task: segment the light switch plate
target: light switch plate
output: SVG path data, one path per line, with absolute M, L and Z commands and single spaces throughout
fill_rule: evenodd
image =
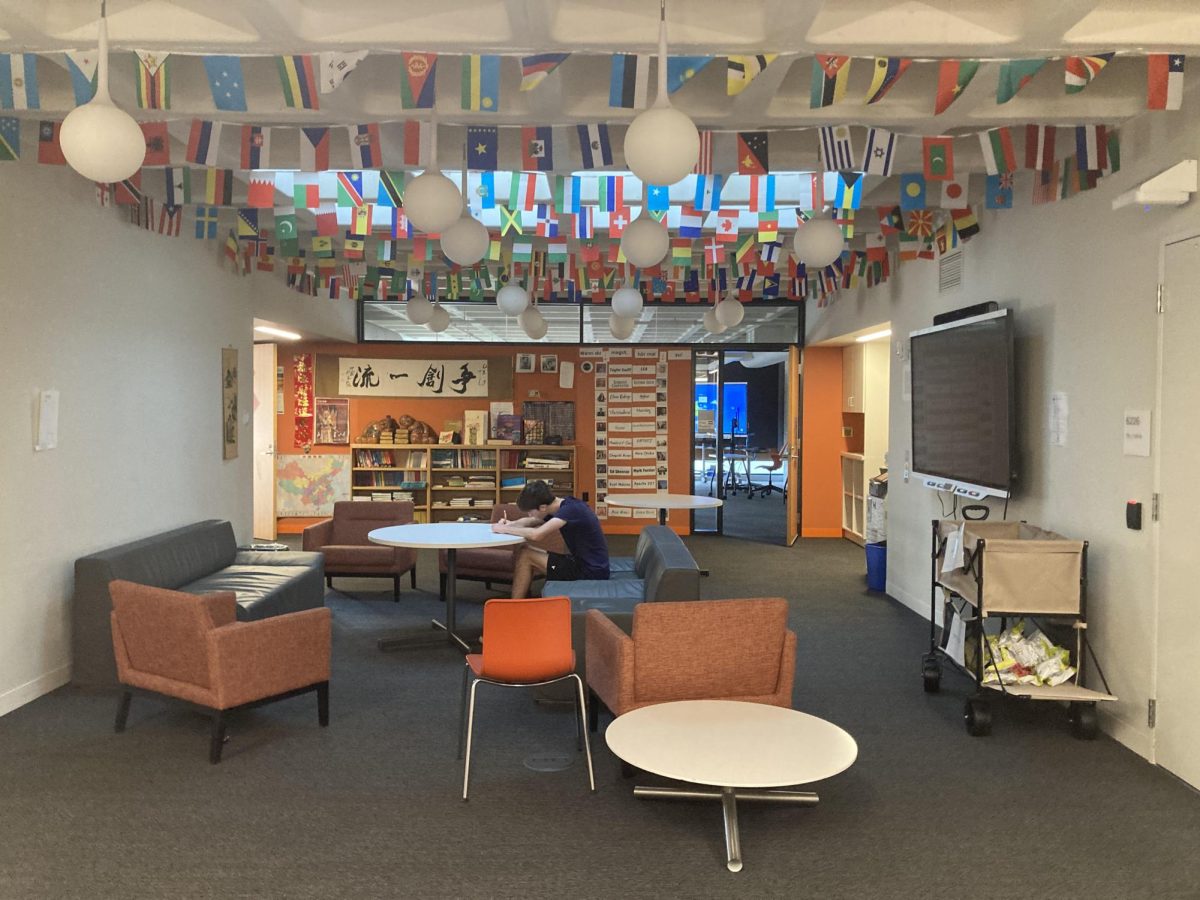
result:
M 853 428 L 850 426 L 843 426 L 841 430 L 842 437 L 848 438 L 853 436 Z

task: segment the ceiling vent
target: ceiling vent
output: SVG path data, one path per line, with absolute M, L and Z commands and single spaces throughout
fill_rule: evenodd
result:
M 939 293 L 944 293 L 961 286 L 963 278 L 963 255 L 962 250 L 939 258 Z

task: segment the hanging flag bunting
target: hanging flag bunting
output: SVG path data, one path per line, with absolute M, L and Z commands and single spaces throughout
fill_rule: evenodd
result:
M 227 169 L 210 168 L 205 171 L 205 183 L 204 202 L 209 205 L 217 205 L 228 206 L 232 204 L 234 179 L 232 169 Z
M 963 175 L 957 178 L 941 182 L 941 207 L 948 209 L 958 209 L 968 205 L 968 175 Z
M 861 207 L 863 188 L 863 178 L 860 172 L 838 172 L 836 178 L 836 184 L 832 199 L 832 205 L 838 209 L 849 209 L 856 210 Z
M 684 204 L 680 210 L 679 237 L 684 238 L 700 238 L 703 225 L 703 215 L 690 206 Z
M 499 104 L 499 79 L 500 57 L 495 55 L 483 55 L 471 54 L 462 57 L 461 109 L 471 111 L 497 112 Z
M 598 178 L 598 207 L 600 211 L 611 212 L 624 206 L 623 193 L 624 180 L 622 176 L 611 175 Z
M 60 140 L 60 131 L 61 123 L 54 121 L 40 121 L 39 128 L 38 163 L 52 165 L 65 165 L 66 161 L 61 149 Z
M 600 123 L 596 124 L 577 124 L 577 131 L 583 168 L 588 170 L 606 167 L 612 165 L 613 160 L 608 128 L 607 124 Z
M 277 57 L 276 61 L 284 99 L 286 106 L 290 108 L 319 109 L 317 78 L 314 69 L 313 57 L 309 55 L 288 55 Z
M 700 150 L 698 160 L 693 169 L 693 174 L 713 174 L 713 132 L 706 130 L 699 130 L 700 142 Z
M 337 206 L 348 208 L 357 208 L 362 206 L 364 202 L 362 173 L 355 171 L 339 171 L 336 176 L 337 190 Z
M 814 57 L 810 97 L 810 108 L 824 108 L 843 99 L 848 85 L 851 58 L 847 56 L 817 55 Z
M 376 202 L 379 206 L 387 208 L 398 208 L 402 206 L 405 180 L 405 173 L 401 171 L 390 171 L 384 170 L 379 173 L 379 182 L 377 190 Z
M 909 212 L 906 216 L 906 233 L 916 238 L 930 238 L 933 233 L 933 212 L 927 209 L 917 209 Z
M 219 111 L 243 111 L 247 109 L 241 58 L 234 56 L 223 55 L 219 56 L 204 56 L 203 60 L 214 104 Z
M 242 208 L 237 211 L 236 225 L 238 237 L 249 237 L 258 236 L 259 230 L 258 209 L 250 208 Z
M 609 223 L 608 232 L 610 237 L 615 238 L 619 238 L 630 223 L 631 219 L 628 208 L 622 207 L 613 211 L 609 216 Z
M 298 255 L 298 234 L 294 207 L 282 207 L 274 209 L 274 220 L 276 235 L 279 241 L 281 256 L 293 256 Z
M 667 87 L 668 93 L 675 93 L 689 80 L 706 67 L 715 57 L 709 56 L 681 56 L 667 58 Z
M 113 184 L 114 194 L 114 202 L 118 205 L 138 206 L 144 197 L 141 187 L 141 172 L 137 171 L 129 178 Z
M 169 206 L 189 205 L 193 202 L 191 178 L 192 169 L 186 167 L 172 168 L 164 168 L 165 203 Z
M 850 128 L 844 124 L 834 126 L 824 126 L 819 129 L 821 141 L 821 152 L 825 171 L 846 171 L 854 169 L 854 156 Z
M 1177 110 L 1181 107 L 1184 78 L 1185 55 L 1177 54 L 1152 54 L 1147 57 L 1147 108 L 1161 110 Z
M 588 240 L 592 239 L 594 234 L 593 221 L 593 211 L 591 207 L 582 207 L 574 217 L 574 229 L 573 236 L 577 239 L 584 240 Z
M 1012 173 L 988 175 L 986 181 L 985 208 L 990 209 L 1011 209 L 1013 205 L 1013 187 L 1014 181 Z
M 723 243 L 734 242 L 738 239 L 740 213 L 736 210 L 722 209 L 717 211 L 715 232 L 717 240 Z
M 859 167 L 864 173 L 885 176 L 892 175 L 892 168 L 896 145 L 896 136 L 891 132 L 878 128 L 869 128 L 862 161 Z
M 693 204 L 697 210 L 714 211 L 720 208 L 722 184 L 722 177 L 718 175 L 701 175 L 696 177 L 696 186 Z
M 1023 88 L 1027 85 L 1046 63 L 1047 59 L 1012 60 L 1001 62 L 996 100 L 997 104 L 1004 104 L 1010 100 Z
M 953 136 L 948 136 L 923 137 L 923 173 L 926 180 L 949 180 L 954 177 L 953 156 Z
M 146 148 L 142 166 L 165 166 L 170 165 L 170 142 L 166 122 L 148 122 L 139 124 L 144 136 Z
M 329 131 L 328 127 L 302 127 L 300 131 L 300 168 L 305 171 L 324 171 L 329 168 L 330 150 L 330 142 Z
M 656 185 L 646 185 L 646 192 L 647 197 L 646 204 L 647 211 L 661 221 L 659 214 L 665 214 L 670 208 L 669 190 L 666 186 Z
M 36 67 L 37 54 L 5 53 L 0 55 L 0 107 L 7 109 L 39 109 L 40 105 Z
M 81 51 L 67 51 L 64 55 L 67 68 L 71 78 L 75 103 L 79 105 L 85 104 L 93 98 L 96 90 L 98 59 L 98 54 L 96 50 L 83 50 Z
M 912 59 L 897 57 L 875 57 L 872 81 L 867 93 L 866 104 L 873 104 L 880 101 L 912 63 Z
M 220 141 L 221 123 L 198 119 L 193 121 L 191 128 L 186 156 L 187 161 L 198 165 L 211 167 L 217 164 L 218 149 Z
M 615 54 L 612 57 L 609 105 L 614 108 L 641 109 L 646 108 L 648 101 L 649 55 Z
M 899 204 L 902 211 L 907 212 L 917 209 L 922 209 L 926 207 L 926 181 L 923 175 L 918 173 L 906 173 L 900 175 L 900 195 Z
M 498 128 L 494 126 L 468 126 L 467 133 L 467 166 L 469 170 L 494 171 L 498 168 Z
M 134 51 L 136 102 L 139 109 L 170 109 L 170 54 L 160 54 L 149 51 Z
M 769 137 L 767 132 L 739 132 L 737 136 L 738 156 L 738 174 L 761 175 L 765 174 L 769 171 L 768 154 Z
M 773 60 L 777 58 L 778 54 L 761 54 L 759 55 L 731 55 L 727 57 L 727 96 L 733 96 L 740 94 Z
M 1115 130 L 1108 133 L 1107 144 L 1107 159 L 1108 165 L 1103 171 L 1104 176 L 1120 171 L 1120 155 L 1119 138 L 1118 134 Z
M 582 180 L 580 176 L 556 176 L 553 192 L 554 208 L 560 214 L 577 214 L 581 205 L 581 198 Z
M 429 164 L 432 145 L 433 123 L 420 120 L 408 120 L 404 124 L 403 164 L 407 166 L 424 166 Z
M 196 206 L 195 215 L 195 239 L 213 239 L 217 238 L 218 217 L 219 211 L 216 206 Z
M 548 126 L 522 127 L 522 168 L 531 171 L 549 171 L 553 169 L 553 129 Z
M 1102 171 L 1108 167 L 1106 125 L 1085 125 L 1075 127 L 1076 164 L 1080 171 Z
M 1069 94 L 1081 92 L 1099 73 L 1116 54 L 1112 52 L 1088 56 L 1068 56 L 1065 61 L 1064 70 L 1065 91 Z
M 896 234 L 903 230 L 904 226 L 903 214 L 900 206 L 877 207 L 881 235 Z
M 750 212 L 769 212 L 775 210 L 775 175 L 752 175 L 750 179 L 749 208 Z
M 758 218 L 758 241 L 767 245 L 764 249 L 764 254 L 768 252 L 767 247 L 778 248 L 778 244 L 773 243 L 778 239 L 778 228 L 779 224 L 777 211 L 771 212 L 760 212 Z M 760 261 L 767 263 L 773 263 L 774 259 L 767 259 L 765 255 L 760 253 Z
M 270 140 L 271 129 L 256 125 L 241 125 L 241 168 L 246 170 L 270 168 L 269 158 Z
M 965 241 L 976 235 L 980 230 L 977 218 L 971 206 L 965 208 L 952 210 L 951 214 L 954 228 L 959 238 Z
M 1027 125 L 1025 143 L 1025 168 L 1040 170 L 1048 170 L 1054 167 L 1055 157 L 1055 126 L 1037 125 Z
M 520 91 L 529 91 L 535 88 L 568 57 L 570 53 L 547 53 L 521 57 L 520 61 L 522 77 Z
M 934 114 L 939 116 L 954 103 L 972 80 L 979 67 L 979 60 L 943 60 L 940 64 Z
M 319 77 L 319 93 L 326 94 L 334 92 L 363 59 L 369 54 L 367 50 L 347 53 L 343 52 L 322 52 L 318 55 Z
M 824 205 L 823 176 L 819 173 L 804 173 L 799 176 L 800 180 L 797 206 L 799 210 L 819 211 L 823 209 Z
M 536 200 L 537 174 L 511 173 L 510 178 L 509 208 L 513 210 L 522 210 L 529 211 L 535 208 Z
M 979 136 L 986 170 L 989 175 L 1006 173 L 1015 170 L 1016 164 L 1010 127 L 1004 127 L 981 132 Z
M 406 109 L 429 109 L 434 107 L 437 54 L 429 53 L 413 53 L 405 52 L 401 54 L 404 71 L 404 77 L 401 84 L 401 108 Z

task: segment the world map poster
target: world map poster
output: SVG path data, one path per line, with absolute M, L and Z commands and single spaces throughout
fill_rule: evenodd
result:
M 281 517 L 309 517 L 332 516 L 334 501 L 351 499 L 351 474 L 350 455 L 281 455 L 276 457 L 276 516 Z

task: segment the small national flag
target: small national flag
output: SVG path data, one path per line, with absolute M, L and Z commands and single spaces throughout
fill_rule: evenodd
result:
M 347 126 L 351 155 L 351 164 L 364 169 L 376 169 L 382 167 L 382 159 L 379 128 L 377 123 L 371 123 Z
M 710 56 L 670 56 L 667 61 L 667 87 L 668 93 L 674 93 L 710 63 L 714 57 Z
M 213 239 L 217 238 L 218 217 L 219 211 L 216 206 L 196 206 L 195 217 L 195 239 Z
M 854 210 L 846 209 L 834 209 L 834 215 L 833 222 L 841 227 L 843 234 L 846 239 L 851 239 L 854 235 L 856 214 Z
M 824 206 L 823 178 L 821 173 L 802 173 L 799 177 L 799 192 L 797 206 L 798 210 L 821 211 Z
M 696 190 L 693 205 L 697 210 L 714 211 L 720 208 L 722 184 L 722 177 L 718 175 L 698 175 L 696 179 Z
M 1032 201 L 1035 206 L 1056 201 L 1058 196 L 1060 168 L 1057 160 L 1048 168 L 1034 172 Z
M 598 178 L 598 208 L 605 212 L 611 212 L 624 206 L 623 192 L 624 180 L 623 176 L 609 175 Z
M 143 162 L 143 166 L 161 166 L 170 165 L 170 142 L 166 122 L 148 122 L 139 124 L 143 133 L 146 147 Z
M 737 136 L 738 158 L 738 174 L 763 175 L 769 171 L 768 151 L 769 141 L 768 132 L 739 132 Z
M 1048 60 L 1043 59 L 1014 60 L 1006 61 L 1001 63 L 996 101 L 998 105 L 1008 102 L 1024 87 L 1029 83 L 1036 74 L 1045 64 Z
M 844 124 L 833 126 L 822 126 L 820 130 L 822 160 L 826 171 L 848 171 L 854 169 L 854 156 L 850 128 Z
M 953 153 L 953 136 L 935 136 L 923 138 L 924 177 L 928 180 L 948 180 L 954 178 Z
M 676 267 L 690 267 L 692 260 L 692 240 L 684 238 L 676 238 L 671 240 L 671 257 L 672 265 Z
M 180 235 L 182 220 L 183 207 L 176 206 L 162 205 L 158 214 L 156 230 L 158 234 L 175 237 Z
M 202 166 L 211 167 L 216 165 L 217 161 L 222 123 L 196 119 L 192 122 L 186 156 L 187 161 Z
M 522 168 L 529 171 L 549 171 L 553 169 L 553 129 L 548 126 L 530 126 L 522 128 Z
M 851 58 L 847 56 L 825 55 L 816 55 L 814 58 L 810 96 L 810 108 L 820 108 L 829 106 L 843 99 L 848 84 Z
M 912 59 L 899 57 L 875 57 L 872 82 L 868 91 L 866 103 L 873 104 L 881 100 L 912 63 Z
M 75 103 L 79 105 L 85 104 L 93 98 L 96 88 L 98 61 L 98 54 L 95 50 L 65 51 L 66 65 L 71 77 Z
M 435 98 L 435 87 L 437 54 L 405 52 L 401 54 L 404 71 L 404 78 L 401 84 L 401 105 L 403 109 L 428 109 L 433 107 Z
M 403 163 L 407 166 L 425 166 L 429 164 L 432 147 L 432 138 L 433 128 L 431 123 L 423 120 L 410 120 L 403 123 Z
M 1055 160 L 1055 138 L 1056 130 L 1055 126 L 1037 125 L 1027 125 L 1025 143 L 1025 168 L 1040 170 L 1048 170 L 1053 168 Z
M 324 171 L 329 169 L 330 149 L 329 127 L 301 127 L 299 136 L 300 148 L 300 168 L 305 171 Z
M 32 53 L 0 53 L 0 107 L 7 109 L 40 109 L 36 63 L 37 55 Z
M 988 175 L 986 179 L 986 188 L 985 207 L 989 209 L 1011 209 L 1013 205 L 1013 177 L 1012 173 Z
M 613 159 L 607 123 L 577 125 L 577 131 L 583 168 L 588 170 L 606 167 L 612 165 Z
M 679 236 L 683 238 L 700 238 L 703 225 L 703 215 L 690 206 L 684 205 L 680 211 Z
M 364 204 L 363 191 L 363 178 L 361 172 L 353 171 L 338 171 L 337 176 L 337 203 L 338 207 L 358 208 Z
M 136 102 L 139 109 L 170 109 L 170 54 L 160 54 L 150 51 L 135 51 L 135 68 Z
M 622 54 L 614 54 L 612 58 L 609 106 L 616 108 L 642 109 L 647 106 L 649 63 L 650 57 L 646 55 Z
M 753 175 L 750 179 L 749 208 L 750 212 L 770 212 L 776 209 L 775 201 L 775 175 Z
M 285 105 L 290 108 L 319 109 L 318 88 L 312 55 L 283 55 L 276 59 Z
M 499 105 L 499 93 L 500 87 L 499 76 L 501 56 L 470 54 L 462 57 L 461 109 L 471 111 L 497 112 Z
M 141 188 L 141 174 L 140 170 L 121 182 L 114 183 L 114 197 L 116 205 L 123 205 L 136 206 L 140 205 L 144 195 Z
M 716 240 L 725 243 L 737 241 L 739 227 L 739 212 L 735 210 L 718 210 L 716 217 Z
M 560 214 L 574 214 L 579 212 L 581 204 L 581 176 L 556 176 L 553 190 L 554 208 Z
M 323 94 L 333 93 L 345 79 L 368 54 L 367 50 L 351 52 L 321 52 L 318 57 L 319 75 L 319 91 Z
M 923 209 L 927 206 L 926 199 L 926 179 L 921 173 L 907 173 L 900 175 L 900 209 L 905 212 L 919 209 Z
M 700 142 L 700 150 L 698 160 L 693 170 L 693 174 L 713 174 L 713 133 L 709 130 L 699 130 Z
M 906 217 L 906 233 L 914 237 L 923 238 L 930 238 L 933 233 L 933 212 L 927 209 L 909 211 Z
M 469 126 L 467 130 L 467 167 L 472 170 L 495 171 L 498 167 L 498 128 L 494 126 Z
M 1108 168 L 1106 125 L 1085 125 L 1075 127 L 1076 147 L 1076 162 L 1080 171 L 1102 171 Z
M 968 195 L 968 175 L 963 175 L 956 179 L 945 180 L 941 184 L 941 207 L 948 209 L 959 209 L 969 204 Z
M 1064 70 L 1065 91 L 1069 94 L 1081 92 L 1115 56 L 1114 52 L 1088 56 L 1068 56 L 1065 61 Z
M 575 239 L 587 240 L 592 239 L 594 235 L 593 220 L 593 212 L 592 207 L 581 207 L 577 214 L 573 217 L 575 221 L 574 234 Z
M 266 127 L 246 124 L 241 126 L 241 168 L 247 170 L 270 168 L 269 156 L 271 129 Z
M 1178 54 L 1152 54 L 1147 57 L 1147 109 L 1177 110 L 1181 107 L 1184 75 L 1185 55 Z
M 727 57 L 727 96 L 734 96 L 740 94 L 779 54 L 761 54 L 759 55 L 731 55 Z
M 892 175 L 892 168 L 897 139 L 893 133 L 879 128 L 868 128 L 867 140 L 860 168 L 864 173 L 885 176 Z
M 535 88 L 555 69 L 568 57 L 570 53 L 546 53 L 522 57 L 521 62 L 522 77 L 520 91 L 529 91 Z
M 835 208 L 858 210 L 861 206 L 864 180 L 862 174 L 858 172 L 839 172 L 837 176 L 832 199 L 832 204 Z
M 668 187 L 660 185 L 646 185 L 647 200 L 646 205 L 647 210 L 652 213 L 666 213 L 670 207 L 670 200 Z
M 904 229 L 904 222 L 902 212 L 900 206 L 891 206 L 887 207 L 878 207 L 878 212 L 880 228 L 881 235 L 897 234 Z
M 536 204 L 537 182 L 538 178 L 537 174 L 510 173 L 509 209 L 516 210 L 533 210 Z
M 952 210 L 951 215 L 958 237 L 965 241 L 976 235 L 980 230 L 978 221 L 971 206 L 965 208 Z
M 222 205 L 227 206 L 232 204 L 233 188 L 233 173 L 231 169 L 208 168 L 205 172 L 205 187 L 204 202 L 209 205 Z
M 219 55 L 202 57 L 205 67 L 214 104 L 219 111 L 243 111 L 247 109 L 241 59 L 236 56 Z
M 1114 129 L 1108 133 L 1107 142 L 1107 156 L 1108 166 L 1101 174 L 1108 175 L 1120 171 L 1120 156 L 1119 135 Z
M 165 203 L 169 206 L 177 206 L 193 203 L 191 177 L 192 170 L 186 167 L 176 168 L 164 168 Z
M 1015 154 L 1012 142 L 1011 130 L 1008 126 L 981 132 L 979 137 L 987 174 L 993 175 L 1010 172 L 1016 168 Z
M 59 135 L 61 123 L 54 121 L 41 121 L 39 127 L 38 164 L 65 165 L 66 161 L 61 149 Z
M 979 60 L 944 60 L 940 63 L 934 115 L 940 115 L 957 99 L 974 77 L 979 67 Z
M 758 238 L 759 242 L 778 248 L 778 245 L 773 243 L 777 240 L 778 236 L 779 220 L 778 212 L 760 212 L 758 216 Z M 769 262 L 772 260 L 765 260 Z

